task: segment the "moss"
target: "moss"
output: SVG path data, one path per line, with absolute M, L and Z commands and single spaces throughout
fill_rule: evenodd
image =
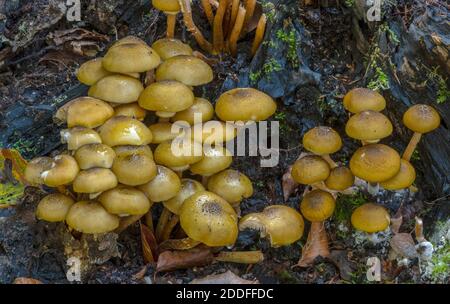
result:
M 437 104 L 441 104 L 445 102 L 450 99 L 450 90 L 448 89 L 447 82 L 448 79 L 443 77 L 439 73 L 439 67 L 434 67 L 432 70 L 428 69 L 426 83 L 431 82 L 437 87 L 436 98 L 436 102 Z
M 345 6 L 349 8 L 353 7 L 355 4 L 355 0 L 345 0 Z
M 334 220 L 338 223 L 343 223 L 347 224 L 350 220 L 352 212 L 358 207 L 362 205 L 367 202 L 367 198 L 360 192 L 350 195 L 345 195 L 339 194 L 336 203 L 336 208 L 333 216 Z
M 420 159 L 421 159 L 419 150 L 415 149 L 417 150 L 414 150 L 411 156 L 411 160 L 414 161 L 420 161 Z
M 263 77 L 265 77 L 270 80 L 271 79 L 271 75 L 270 74 L 274 72 L 278 72 L 282 70 L 282 66 L 276 60 L 272 58 L 264 64 L 261 70 L 255 72 L 251 72 L 249 76 L 249 78 L 252 83 L 256 83 L 257 81 Z
M 5 205 L 7 206 L 15 204 L 18 200 L 23 194 L 24 190 L 24 185 L 18 183 L 16 184 L 8 183 L 4 184 L 0 183 L 0 208 Z
M 374 76 L 367 86 L 369 89 L 376 90 L 386 90 L 390 88 L 389 79 L 388 77 L 380 67 L 376 67 L 375 70 L 375 74 Z
M 386 23 L 385 23 L 380 26 L 379 31 L 386 33 L 389 39 L 396 45 L 397 45 L 401 42 L 400 41 L 396 33 L 390 28 L 389 27 Z
M 263 0 L 261 4 L 262 7 L 267 19 L 267 21 L 273 23 L 275 20 L 276 12 L 274 4 L 268 1 L 264 0 Z
M 293 29 L 292 28 L 289 32 L 282 30 L 284 29 L 279 29 L 276 33 L 277 38 L 288 45 L 287 58 L 288 62 L 292 65 L 292 67 L 296 68 L 299 66 L 299 62 L 297 54 L 297 51 L 299 47 L 299 39 L 297 39 L 297 35 L 295 30 Z

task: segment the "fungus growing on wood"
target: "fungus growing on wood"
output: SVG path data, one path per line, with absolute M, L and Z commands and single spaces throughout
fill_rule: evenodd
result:
M 390 218 L 389 214 L 385 208 L 379 205 L 371 203 L 367 203 L 355 209 L 351 217 L 351 222 L 354 228 L 368 233 L 373 233 L 377 232 L 382 231 L 389 227 L 390 222 Z
M 163 61 L 176 56 L 182 55 L 186 55 L 190 56 L 193 55 L 193 50 L 189 45 L 184 43 L 180 40 L 171 38 L 163 38 L 156 41 L 152 44 L 152 48 L 157 52 Z
M 386 101 L 382 95 L 375 91 L 370 89 L 364 88 L 355 88 L 350 91 L 345 95 L 343 100 L 344 108 L 350 112 L 355 114 L 364 111 L 370 110 L 380 112 L 386 107 Z
M 149 144 L 152 140 L 152 134 L 150 130 L 141 122 L 135 119 L 129 117 L 123 116 L 115 116 L 108 120 L 105 124 L 100 127 L 99 132 L 103 143 L 111 147 L 122 145 L 145 145 Z
M 303 216 L 308 220 L 312 222 L 321 222 L 331 217 L 334 211 L 336 203 L 334 197 L 328 192 L 319 189 L 315 189 L 305 195 L 302 200 L 300 205 L 300 209 Z
M 333 168 L 338 165 L 331 159 L 329 155 L 334 153 L 340 150 L 342 146 L 342 140 L 340 136 L 336 131 L 329 127 L 323 126 L 312 128 L 312 129 L 305 133 L 302 143 L 305 149 L 315 154 L 320 156 L 329 163 L 330 167 Z
M 222 197 L 229 203 L 234 206 L 238 205 L 245 198 L 250 198 L 253 194 L 253 186 L 251 180 L 244 174 L 236 170 L 231 169 L 227 169 L 214 175 L 209 178 L 207 185 L 208 190 Z
M 44 220 L 48 222 L 61 222 L 65 221 L 68 212 L 71 207 L 75 202 L 72 198 L 66 195 L 59 193 L 53 193 L 55 194 L 50 194 L 41 199 L 37 207 L 36 212 L 36 217 L 41 220 Z
M 88 94 L 89 96 L 113 103 L 118 103 L 123 104 L 136 102 L 144 88 L 140 81 L 135 78 L 128 76 L 115 74 L 105 77 L 100 80 L 89 89 Z
M 77 231 L 87 234 L 99 234 L 114 231 L 119 225 L 119 217 L 108 213 L 100 203 L 93 201 L 81 201 L 72 205 L 66 217 L 66 222 L 68 226 Z
M 361 140 L 363 144 L 374 143 L 378 142 L 382 139 L 386 137 L 391 135 L 393 131 L 393 126 L 389 119 L 384 115 L 382 113 L 370 110 L 366 110 L 358 113 L 350 117 L 346 125 L 345 130 L 348 136 L 355 139 Z

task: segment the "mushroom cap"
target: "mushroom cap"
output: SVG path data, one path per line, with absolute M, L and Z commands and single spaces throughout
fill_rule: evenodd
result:
M 354 228 L 365 232 L 372 233 L 376 232 L 383 231 L 389 226 L 390 222 L 390 217 L 388 211 L 383 207 L 379 205 L 371 203 L 365 203 L 359 207 L 354 210 L 351 217 L 351 222 Z
M 111 146 L 111 147 L 121 145 L 145 145 L 149 144 L 152 140 L 152 134 L 150 130 L 141 122 L 135 119 L 129 117 L 123 116 L 115 116 L 108 120 L 104 125 L 100 127 L 99 132 L 100 135 L 104 144 Z
M 181 9 L 178 0 L 152 0 L 152 3 L 153 7 L 161 11 L 163 11 L 167 13 L 176 13 L 180 11 Z
M 69 128 L 73 127 L 78 126 L 89 128 L 95 128 L 103 124 L 107 120 L 112 117 L 114 113 L 114 109 L 110 105 L 103 101 L 95 98 L 89 97 L 81 97 L 75 99 L 71 101 L 66 113 L 67 124 Z
M 41 199 L 37 207 L 36 212 L 36 217 L 41 220 L 44 220 L 48 222 L 61 222 L 65 220 L 68 212 L 71 207 L 75 202 L 72 198 L 66 195 L 59 193 L 53 193 L 55 194 L 50 194 Z
M 203 98 L 196 97 L 192 106 L 191 106 L 185 110 L 176 113 L 171 119 L 172 122 L 181 121 L 186 121 L 190 125 L 194 125 L 194 124 L 208 121 L 212 119 L 214 115 L 214 108 L 211 103 L 207 100 Z M 195 120 L 196 116 L 198 119 L 198 121 Z
M 217 116 L 223 121 L 258 121 L 265 120 L 271 116 L 276 112 L 277 106 L 274 100 L 268 95 L 258 90 L 251 88 L 236 88 L 238 89 L 233 89 L 222 94 L 217 101 L 215 108 Z
M 330 168 L 328 163 L 324 159 L 319 156 L 315 155 L 307 155 L 297 160 L 292 167 L 292 171 L 291 173 L 292 177 L 297 183 L 309 185 L 326 180 L 330 173 Z
M 51 167 L 47 171 L 42 172 L 41 176 L 43 180 L 44 184 L 50 187 L 55 187 L 70 184 L 76 177 L 79 171 L 78 165 L 76 161 L 72 156 L 68 155 L 59 155 L 54 157 Z
M 226 169 L 230 166 L 233 160 L 232 158 L 232 154 L 227 148 L 220 146 L 214 147 L 205 147 L 203 151 L 204 157 L 198 162 L 190 165 L 190 170 L 192 173 L 204 176 L 210 176 Z
M 170 141 L 176 138 L 176 137 L 180 135 L 172 131 L 172 124 L 168 122 L 159 122 L 148 126 L 151 131 L 153 136 L 152 143 L 157 144 L 167 141 Z
M 179 56 L 171 57 L 162 63 L 156 70 L 156 81 L 171 80 L 175 80 L 183 83 L 188 86 L 198 86 L 206 84 L 213 80 L 213 72 L 210 66 L 202 60 L 196 57 L 192 56 L 181 55 Z
M 115 74 L 105 77 L 100 80 L 89 89 L 88 94 L 89 96 L 104 100 L 109 102 L 125 104 L 128 103 L 132 103 L 138 100 L 139 96 L 144 89 L 144 88 L 140 81 L 134 78 L 128 76 Z
M 336 167 L 331 170 L 330 174 L 326 180 L 325 179 L 325 184 L 329 189 L 338 191 L 342 191 L 349 188 L 349 187 L 353 186 L 355 178 L 353 174 L 349 168 L 342 166 L 338 167 Z
M 379 144 L 370 144 L 359 148 L 353 155 L 350 161 L 350 168 L 353 174 L 358 177 L 369 182 L 376 183 L 385 181 L 391 178 L 399 172 L 400 168 L 400 155 L 393 149 L 387 145 Z
M 297 241 L 303 236 L 304 228 L 304 221 L 300 213 L 290 207 L 282 205 L 274 205 L 266 207 L 261 213 L 250 213 L 243 217 L 239 222 L 239 230 L 250 229 L 260 230 L 261 237 L 268 237 L 272 247 L 278 247 L 292 244 Z
M 98 82 L 101 79 L 112 74 L 112 73 L 104 69 L 102 65 L 102 57 L 87 61 L 81 65 L 76 74 L 78 80 L 82 83 L 86 85 L 91 86 Z
M 141 108 L 137 102 L 134 103 L 126 104 L 119 105 L 114 107 L 114 116 L 125 116 L 129 117 L 142 121 L 145 119 L 147 112 L 145 109 Z
M 119 217 L 108 213 L 100 203 L 93 201 L 80 201 L 71 206 L 66 218 L 66 222 L 68 226 L 77 231 L 87 234 L 99 234 L 114 231 L 119 225 Z
M 386 102 L 383 96 L 377 92 L 370 89 L 364 88 L 355 88 L 350 91 L 345 95 L 343 100 L 344 108 L 349 111 L 353 113 L 357 113 L 368 110 L 371 110 L 379 112 L 383 110 L 386 106 Z
M 366 110 L 368 111 L 363 111 L 351 116 L 346 125 L 345 130 L 348 136 L 359 140 L 368 141 L 376 141 L 386 137 L 392 134 L 393 130 L 392 124 L 388 118 L 382 113 L 370 110 Z
M 186 166 L 197 162 L 201 160 L 203 156 L 202 153 L 202 144 L 194 141 L 188 140 L 175 140 L 171 142 L 164 142 L 159 144 L 154 152 L 154 157 L 157 164 L 163 165 L 171 168 L 177 171 L 186 169 Z
M 69 150 L 76 150 L 84 145 L 96 143 L 102 143 L 102 139 L 98 133 L 92 129 L 83 127 L 73 127 L 75 128 L 60 130 L 61 140 L 62 143 L 67 143 Z
M 141 43 L 125 43 L 123 44 L 117 45 L 109 49 L 102 61 L 103 68 L 108 71 L 118 73 L 140 73 L 152 70 L 161 64 L 161 59 L 158 54 L 158 53 L 148 46 Z
M 423 134 L 431 131 L 439 127 L 440 123 L 440 117 L 437 111 L 432 107 L 428 105 L 422 104 L 416 104 L 408 109 L 403 116 L 403 122 L 406 127 L 415 132 Z
M 162 60 L 166 60 L 172 57 L 183 55 L 193 55 L 193 50 L 189 45 L 184 43 L 180 40 L 171 38 L 163 38 L 156 41 L 152 44 L 152 48 L 158 53 Z
M 96 167 L 103 168 L 111 168 L 116 155 L 113 149 L 107 145 L 95 143 L 82 146 L 75 152 L 74 157 L 79 165 L 80 169 L 85 170 Z
M 237 215 L 233 208 L 229 203 L 219 196 L 211 192 L 205 191 L 201 191 L 194 194 L 184 201 L 179 213 L 181 227 L 191 239 L 201 242 L 211 247 L 225 246 L 229 246 L 234 244 L 237 238 L 238 232 L 238 227 L 237 223 L 238 219 Z
M 253 187 L 250 179 L 244 174 L 236 170 L 231 169 L 227 169 L 214 175 L 209 178 L 207 186 L 208 190 L 224 198 L 228 202 L 233 205 L 239 204 L 244 198 L 250 198 L 253 194 Z
M 414 168 L 408 160 L 401 159 L 401 163 L 400 170 L 395 176 L 388 180 L 380 183 L 383 188 L 389 190 L 398 190 L 407 188 L 413 184 L 416 178 L 416 172 Z
M 229 141 L 233 139 L 237 136 L 237 131 L 235 125 L 230 123 L 226 123 L 221 121 L 212 120 L 204 123 L 194 125 L 187 131 L 191 139 L 201 143 L 214 144 L 221 144 Z
M 116 157 L 113 164 L 112 170 L 120 183 L 131 186 L 141 185 L 149 182 L 156 176 L 157 172 L 156 165 L 152 157 L 149 153 L 139 146 L 134 149 L 131 146 L 127 149 L 116 150 Z
M 153 153 L 149 146 L 147 145 L 138 146 L 130 145 L 124 145 L 122 146 L 116 146 L 112 149 L 115 151 L 116 155 L 126 154 L 135 153 L 145 154 L 149 157 L 153 159 Z
M 27 163 L 24 174 L 26 181 L 30 184 L 34 186 L 43 184 L 44 182 L 42 177 L 42 173 L 50 169 L 52 165 L 53 160 L 49 157 L 37 157 Z
M 331 217 L 335 209 L 335 205 L 336 205 L 334 197 L 328 192 L 322 190 L 316 189 L 306 194 L 303 198 L 301 202 L 300 207 L 301 212 L 306 219 L 312 222 L 319 222 L 324 221 L 330 217 Z
M 205 191 L 205 189 L 201 183 L 192 179 L 185 178 L 181 180 L 181 188 L 175 197 L 163 202 L 164 207 L 165 207 L 174 214 L 179 215 L 182 206 L 185 200 L 192 196 L 194 194 L 200 191 Z
M 167 167 L 157 165 L 157 173 L 154 179 L 147 183 L 138 187 L 148 197 L 150 201 L 155 202 L 160 202 L 168 200 L 176 196 L 180 190 L 181 186 L 181 182 L 179 176 L 174 172 Z
M 305 149 L 315 154 L 322 155 L 331 154 L 336 152 L 340 150 L 342 146 L 342 140 L 339 134 L 335 130 L 330 127 L 324 126 L 320 126 L 310 129 L 303 137 L 303 145 Z
M 119 185 L 115 188 L 102 193 L 98 198 L 99 201 L 103 206 L 109 213 L 114 214 L 121 216 L 132 215 L 142 215 L 146 213 L 150 210 L 151 203 L 142 191 L 139 190 L 132 187 L 121 185 Z
M 142 44 L 147 46 L 147 43 L 143 40 L 140 38 L 135 36 L 129 35 L 114 42 L 110 49 L 124 44 Z
M 77 193 L 97 193 L 105 191 L 114 188 L 118 185 L 118 181 L 116 177 L 113 172 L 109 169 L 103 168 L 90 168 L 92 169 L 84 170 L 80 171 L 77 176 L 73 182 L 73 190 Z
M 143 108 L 151 111 L 166 112 L 177 112 L 182 111 L 192 106 L 194 99 L 194 95 L 191 89 L 187 86 L 180 82 L 171 80 L 165 80 L 167 81 L 155 82 L 149 85 L 142 93 L 139 98 L 139 105 Z

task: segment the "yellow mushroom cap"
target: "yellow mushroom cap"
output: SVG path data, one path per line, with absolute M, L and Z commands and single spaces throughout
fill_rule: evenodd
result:
M 161 11 L 163 11 L 169 13 L 175 13 L 180 11 L 181 9 L 178 0 L 152 0 L 152 3 L 153 7 Z
M 61 139 L 61 143 L 67 143 L 69 150 L 76 150 L 84 145 L 96 143 L 102 143 L 102 140 L 99 134 L 95 131 L 91 129 L 83 127 L 74 127 L 74 128 L 62 130 L 60 131 Z
M 113 108 L 110 105 L 103 101 L 95 98 L 89 97 L 80 97 L 72 100 L 68 106 L 66 114 L 67 124 L 69 128 L 73 127 L 78 126 L 89 128 L 95 128 L 103 124 L 107 120 L 113 116 L 114 112 Z
M 400 155 L 393 149 L 387 145 L 379 144 L 369 144 L 358 149 L 353 155 L 350 161 L 350 169 L 354 175 L 369 182 L 376 183 L 385 181 L 391 178 L 399 172 L 400 168 Z
M 180 179 L 177 174 L 168 168 L 157 165 L 157 173 L 154 179 L 147 183 L 138 187 L 142 191 L 143 191 L 150 201 L 155 202 L 160 202 L 168 200 L 176 196 L 179 191 L 181 187 L 181 183 Z
M 99 234 L 114 231 L 119 225 L 119 217 L 108 213 L 100 203 L 93 201 L 81 201 L 74 204 L 69 211 L 66 218 L 66 224 L 73 229 L 86 234 Z
M 69 184 L 74 180 L 80 170 L 76 161 L 72 156 L 66 155 L 59 155 L 54 157 L 51 167 L 47 171 L 42 172 L 41 176 L 43 180 L 44 184 L 50 187 L 55 187 Z
M 214 115 L 214 108 L 210 102 L 204 98 L 200 98 L 196 97 L 192 106 L 185 110 L 176 113 L 171 119 L 172 122 L 181 121 L 185 121 L 190 125 L 194 125 L 194 124 L 208 121 L 212 119 Z M 199 121 L 195 121 L 195 117 L 198 117 Z
M 85 170 L 96 167 L 105 168 L 111 168 L 116 155 L 113 149 L 107 145 L 101 144 L 89 144 L 81 147 L 75 152 L 74 157 L 79 165 L 80 169 Z
M 42 176 L 42 173 L 50 169 L 52 165 L 53 160 L 49 157 L 37 157 L 27 163 L 24 174 L 26 181 L 32 185 L 37 186 L 35 185 L 40 185 L 44 183 Z
M 187 169 L 188 165 L 195 163 L 201 160 L 203 156 L 202 151 L 202 144 L 194 141 L 186 140 L 175 140 L 171 142 L 164 142 L 159 144 L 156 149 L 154 153 L 154 158 L 156 163 L 162 165 L 172 168 L 173 170 L 180 171 Z
M 303 198 L 301 202 L 300 207 L 301 212 L 306 219 L 312 222 L 319 222 L 324 221 L 330 217 L 331 217 L 335 209 L 335 200 L 332 195 L 328 192 L 321 190 L 316 189 L 306 194 Z
M 161 59 L 158 54 L 158 53 L 148 46 L 141 43 L 126 43 L 117 45 L 109 49 L 102 61 L 103 68 L 108 71 L 118 73 L 139 73 L 149 71 L 157 67 L 161 63 Z
M 92 169 L 84 170 L 80 171 L 73 182 L 73 190 L 77 193 L 97 193 L 105 191 L 113 188 L 117 186 L 118 182 L 116 177 L 113 172 L 109 169 L 103 168 L 90 168 Z
M 153 136 L 152 143 L 157 144 L 167 141 L 170 141 L 177 137 L 179 134 L 172 131 L 172 124 L 168 122 L 161 122 L 150 125 L 149 128 L 151 131 Z
M 197 181 L 190 179 L 185 178 L 181 180 L 181 188 L 175 197 L 163 202 L 164 206 L 165 207 L 174 214 L 179 215 L 182 206 L 184 201 L 196 193 L 205 190 L 202 184 Z
M 217 173 L 228 168 L 232 162 L 232 154 L 229 150 L 224 147 L 220 146 L 214 147 L 205 147 L 203 151 L 204 155 L 202 159 L 198 162 L 189 166 L 192 173 L 204 176 L 209 176 Z
M 329 176 L 325 181 L 326 187 L 332 190 L 341 191 L 342 191 L 352 186 L 353 186 L 355 178 L 353 174 L 349 168 L 342 166 L 340 167 L 336 167 L 332 169 Z
M 330 173 L 330 168 L 328 163 L 324 159 L 319 156 L 313 155 L 309 155 L 297 160 L 292 167 L 292 177 L 297 183 L 309 185 L 326 180 Z
M 184 43 L 180 40 L 171 38 L 163 38 L 156 41 L 152 44 L 152 48 L 158 53 L 162 60 L 166 60 L 172 57 L 183 55 L 193 55 L 193 50 L 189 45 Z
M 151 111 L 164 112 L 177 112 L 182 111 L 190 107 L 194 101 L 194 94 L 190 88 L 181 82 L 170 80 L 155 82 L 149 85 L 142 93 L 139 98 L 139 105 L 143 108 Z
M 239 230 L 250 229 L 260 230 L 261 237 L 268 237 L 272 247 L 278 247 L 292 244 L 297 241 L 303 236 L 304 228 L 304 222 L 301 214 L 294 209 L 283 205 L 274 205 L 266 207 L 261 213 L 252 213 L 248 214 L 241 219 L 239 223 Z
M 102 57 L 96 58 L 88 61 L 82 64 L 78 70 L 76 75 L 78 80 L 82 83 L 89 86 L 93 85 L 103 78 L 112 74 L 112 73 L 104 69 L 102 65 Z
M 252 88 L 236 88 L 238 89 L 233 89 L 222 94 L 217 101 L 215 109 L 218 117 L 223 121 L 258 121 L 265 120 L 271 116 L 276 112 L 277 106 L 274 100 L 268 95 L 262 92 Z
M 389 214 L 385 208 L 379 205 L 371 203 L 367 203 L 355 209 L 351 217 L 351 222 L 354 228 L 365 232 L 372 233 L 383 231 L 389 226 L 390 222 L 390 218 Z
M 345 129 L 348 136 L 352 138 L 365 141 L 377 141 L 388 136 L 392 134 L 393 130 L 392 124 L 388 118 L 382 113 L 370 110 L 366 110 L 368 111 L 363 111 L 351 116 L 346 125 Z
M 404 113 L 403 118 L 403 122 L 406 127 L 415 132 L 423 134 L 431 131 L 439 127 L 440 123 L 440 117 L 437 111 L 432 107 L 428 105 L 422 104 L 418 104 L 411 107 Z
M 140 81 L 134 78 L 128 76 L 122 75 L 111 75 L 104 78 L 100 80 L 89 89 L 88 94 L 89 96 L 104 100 L 109 102 L 125 104 L 128 103 L 132 103 L 138 100 L 139 96 L 144 89 L 144 88 Z
M 99 201 L 103 206 L 109 213 L 114 214 L 121 216 L 134 215 L 142 215 L 146 213 L 150 210 L 151 203 L 142 191 L 128 186 L 120 185 L 115 188 L 102 193 L 98 198 Z
M 112 166 L 112 170 L 120 183 L 131 186 L 141 185 L 147 183 L 153 179 L 157 175 L 156 165 L 151 155 L 146 151 L 138 146 L 138 147 L 134 149 L 130 147 L 126 149 L 122 148 L 120 150 L 116 150 L 116 157 Z
M 214 144 L 221 144 L 229 141 L 233 139 L 237 136 L 237 130 L 235 125 L 230 123 L 226 123 L 221 121 L 212 120 L 204 123 L 194 125 L 187 131 L 191 139 L 201 143 Z
M 61 222 L 65 220 L 68 212 L 71 207 L 75 202 L 72 198 L 66 195 L 59 193 L 53 193 L 55 194 L 50 194 L 41 199 L 37 207 L 36 212 L 36 217 L 41 220 L 44 220 L 50 222 Z
M 136 103 L 125 104 L 116 106 L 114 108 L 114 116 L 125 116 L 129 117 L 142 121 L 144 120 L 147 113 L 147 111 L 139 106 L 139 105 L 136 101 Z
M 125 145 L 121 146 L 116 146 L 112 149 L 115 151 L 116 155 L 129 154 L 135 153 L 144 154 L 148 156 L 149 158 L 153 159 L 153 153 L 149 146 L 147 145 L 138 146 L 128 145 Z
M 141 122 L 135 119 L 129 117 L 123 116 L 115 116 L 108 120 L 104 125 L 100 127 L 99 132 L 100 135 L 104 144 L 111 146 L 111 147 L 121 145 L 145 145 L 149 144 L 152 140 L 152 134 L 150 130 Z
M 228 202 L 233 205 L 239 204 L 244 198 L 250 198 L 253 194 L 253 187 L 251 182 L 249 178 L 244 174 L 236 170 L 231 169 L 227 169 L 210 177 L 208 181 L 207 187 L 209 191 L 213 192 L 222 197 Z
M 398 190 L 407 188 L 413 184 L 416 178 L 416 172 L 414 168 L 408 160 L 401 159 L 401 163 L 400 170 L 395 176 L 388 180 L 380 183 L 383 188 L 389 190 Z
M 185 200 L 180 210 L 180 223 L 182 228 L 191 239 L 201 242 L 211 247 L 226 246 L 234 245 L 238 235 L 237 214 L 229 203 L 219 196 L 213 193 L 206 191 L 200 191 Z
M 110 49 L 124 44 L 141 44 L 147 46 L 147 43 L 143 40 L 140 38 L 135 36 L 129 35 L 114 42 L 114 43 L 110 48 Z
M 342 146 L 342 141 L 340 135 L 333 129 L 329 127 L 324 126 L 320 126 L 310 129 L 303 137 L 303 145 L 305 149 L 315 154 L 322 155 L 331 154 L 336 152 L 340 150 Z
M 210 66 L 202 60 L 196 57 L 192 56 L 181 55 L 179 56 L 171 57 L 162 63 L 156 70 L 156 81 L 171 80 L 175 80 L 183 83 L 188 86 L 198 86 L 206 84 L 213 80 L 213 72 Z
M 343 100 L 344 108 L 349 111 L 353 113 L 357 113 L 368 110 L 371 110 L 379 112 L 383 110 L 386 106 L 386 102 L 383 96 L 377 92 L 370 89 L 364 88 L 355 88 L 350 91 L 345 95 Z

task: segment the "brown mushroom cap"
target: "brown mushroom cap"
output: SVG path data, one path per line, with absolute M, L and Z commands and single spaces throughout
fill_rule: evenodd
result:
M 151 131 L 153 136 L 152 143 L 157 144 L 167 141 L 170 141 L 177 137 L 179 134 L 172 131 L 172 124 L 168 122 L 161 122 L 150 125 L 149 128 Z
M 78 70 L 76 75 L 78 80 L 82 83 L 91 86 L 98 82 L 101 79 L 112 74 L 112 73 L 104 69 L 102 65 L 102 57 L 96 58 L 88 61 L 82 64 Z
M 127 150 L 124 149 L 116 150 L 116 157 L 112 166 L 112 170 L 120 183 L 131 186 L 141 185 L 147 183 L 153 179 L 157 175 L 156 165 L 151 155 L 143 149 L 139 147 L 133 150 L 130 146 Z
M 37 157 L 27 163 L 27 165 L 25 169 L 24 175 L 27 182 L 34 186 L 43 184 L 44 182 L 42 177 L 42 173 L 50 169 L 52 165 L 53 160 L 49 157 Z
M 156 81 L 171 80 L 175 80 L 183 83 L 188 86 L 198 86 L 206 84 L 213 80 L 213 72 L 210 66 L 205 62 L 197 57 L 191 56 L 180 55 L 168 59 L 159 66 L 156 71 Z
M 217 116 L 223 121 L 258 121 L 265 120 L 274 114 L 277 108 L 275 101 L 268 95 L 262 92 L 252 88 L 236 88 L 238 89 L 233 89 L 222 94 L 217 101 L 215 108 Z
M 74 180 L 80 170 L 76 161 L 72 156 L 66 155 L 59 155 L 54 157 L 51 167 L 47 171 L 42 172 L 41 176 L 43 180 L 44 184 L 50 187 L 55 187 L 69 184 Z
M 332 169 L 329 176 L 325 181 L 326 187 L 332 190 L 341 191 L 342 191 L 349 188 L 349 187 L 353 186 L 355 178 L 353 174 L 349 168 L 342 166 L 340 167 L 336 167 Z
M 66 113 L 67 124 L 69 128 L 73 127 L 78 126 L 89 128 L 95 128 L 103 124 L 107 120 L 112 117 L 114 113 L 114 109 L 110 105 L 103 101 L 95 98 L 87 97 L 81 97 L 75 99 L 71 101 Z
M 117 45 L 109 49 L 102 61 L 103 68 L 108 71 L 118 73 L 140 73 L 152 70 L 161 64 L 161 59 L 158 54 L 158 53 L 148 46 L 141 43 L 125 43 L 123 44 Z
M 322 190 L 316 189 L 306 194 L 303 198 L 301 202 L 300 207 L 301 212 L 306 219 L 312 222 L 320 222 L 325 220 L 332 216 L 335 208 L 335 200 L 332 195 L 328 192 Z
M 138 187 L 141 191 L 143 191 L 150 201 L 155 202 L 160 202 L 168 200 L 174 197 L 179 192 L 181 187 L 181 183 L 180 179 L 177 174 L 168 168 L 157 165 L 157 174 L 153 180 L 146 184 L 142 185 Z
M 253 194 L 253 187 L 250 179 L 244 174 L 236 170 L 231 169 L 227 169 L 210 177 L 207 186 L 208 190 L 224 198 L 228 202 L 233 205 L 239 204 L 244 198 L 250 198 Z
M 407 188 L 413 184 L 416 178 L 416 172 L 414 168 L 408 160 L 401 159 L 401 163 L 400 170 L 395 176 L 388 180 L 380 183 L 383 188 L 389 190 L 398 190 Z
M 202 144 L 194 141 L 185 140 L 175 141 L 169 142 L 164 142 L 158 145 L 154 153 L 154 158 L 156 163 L 162 165 L 166 166 L 176 171 L 182 171 L 187 169 L 189 165 L 197 162 L 201 160 L 203 156 L 202 153 Z
M 418 104 L 411 107 L 404 113 L 403 118 L 403 122 L 406 127 L 415 132 L 423 134 L 431 131 L 439 127 L 440 123 L 440 117 L 437 111 L 432 107 L 428 105 L 422 104 Z
M 190 129 L 186 131 L 190 136 L 191 139 L 201 143 L 214 144 L 221 144 L 229 141 L 233 139 L 237 136 L 237 130 L 235 125 L 230 123 L 226 123 L 221 121 L 212 120 L 201 124 L 193 125 Z
M 103 168 L 90 168 L 92 169 L 84 170 L 80 171 L 77 176 L 73 182 L 73 190 L 77 193 L 90 193 L 90 194 L 102 192 L 113 188 L 117 186 L 118 182 L 116 177 L 113 172 L 109 169 Z
M 185 178 L 181 180 L 181 188 L 175 197 L 163 202 L 164 206 L 165 207 L 174 214 L 179 215 L 182 206 L 185 200 L 192 196 L 194 194 L 200 191 L 204 191 L 205 189 L 202 184 L 197 181 L 190 179 Z
M 132 187 L 124 186 L 125 185 L 120 185 L 115 188 L 102 193 L 99 197 L 98 200 L 109 213 L 114 214 L 121 216 L 132 215 L 142 215 L 146 213 L 150 210 L 151 204 L 150 202 L 143 192 Z
M 328 163 L 324 159 L 319 156 L 313 155 L 309 155 L 297 160 L 292 167 L 292 177 L 297 183 L 309 185 L 326 180 L 330 173 L 330 168 Z
M 41 220 L 44 220 L 50 222 L 61 222 L 65 220 L 68 212 L 71 207 L 75 202 L 72 198 L 66 195 L 59 193 L 53 193 L 55 194 L 50 194 L 41 199 L 37 207 L 36 212 L 36 217 Z
M 214 108 L 210 102 L 204 98 L 200 98 L 196 97 L 192 106 L 185 110 L 176 113 L 171 119 L 172 122 L 181 121 L 186 121 L 190 125 L 194 125 L 194 124 L 208 121 L 212 119 L 214 115 Z M 198 117 L 199 121 L 195 121 L 196 117 Z
M 100 203 L 92 201 L 81 201 L 74 204 L 69 211 L 66 218 L 66 223 L 73 229 L 86 234 L 97 234 L 109 232 L 115 230 L 119 225 L 119 217 L 118 217 L 107 212 Z
M 158 53 L 162 60 L 166 60 L 172 57 L 183 55 L 193 55 L 193 50 L 189 45 L 184 43 L 180 40 L 171 38 L 163 38 L 156 41 L 152 44 L 152 48 Z
M 135 103 L 126 104 L 115 106 L 114 109 L 114 116 L 125 116 L 129 117 L 142 121 L 145 119 L 147 112 L 145 109 L 141 108 L 137 102 Z
M 145 145 L 149 144 L 152 140 L 152 134 L 150 130 L 141 122 L 135 119 L 129 117 L 123 116 L 115 116 L 108 120 L 104 125 L 100 127 L 99 132 L 100 135 L 104 144 L 111 146 L 111 147 L 121 145 Z
M 180 11 L 181 9 L 178 0 L 152 0 L 152 3 L 153 7 L 161 11 L 168 13 L 176 13 Z
M 83 145 L 97 143 L 102 143 L 102 140 L 99 134 L 95 131 L 91 129 L 83 127 L 74 127 L 74 128 L 62 130 L 60 131 L 61 139 L 61 143 L 67 143 L 69 150 L 76 150 L 83 146 Z
M 343 100 L 344 108 L 349 111 L 353 113 L 357 113 L 368 110 L 371 110 L 379 112 L 383 110 L 386 106 L 386 102 L 383 96 L 377 92 L 366 88 L 355 88 L 350 91 L 345 95 Z
M 354 228 L 365 232 L 372 233 L 382 231 L 389 227 L 390 222 L 390 218 L 389 214 L 385 208 L 379 205 L 371 203 L 367 203 L 355 209 L 351 217 L 351 222 Z
M 96 143 L 98 144 L 91 144 L 85 145 L 80 148 L 75 152 L 74 157 L 79 165 L 80 169 L 85 170 L 96 167 L 103 168 L 111 168 L 116 155 L 113 149 L 106 145 Z
M 342 141 L 340 135 L 333 129 L 329 127 L 324 126 L 320 126 L 310 129 L 303 137 L 303 145 L 305 149 L 315 154 L 322 155 L 331 154 L 336 152 L 340 150 L 342 146 Z
M 347 123 L 345 128 L 346 132 L 349 137 L 368 142 L 375 141 L 375 142 L 392 134 L 393 130 L 392 124 L 388 118 L 382 113 L 370 110 L 366 110 L 368 111 L 363 111 L 351 116 Z
M 232 154 L 227 148 L 220 146 L 214 147 L 205 147 L 203 151 L 204 157 L 198 162 L 190 165 L 190 170 L 192 173 L 204 176 L 210 176 L 226 169 L 231 165 L 232 161 Z
M 88 94 L 89 96 L 104 100 L 109 102 L 125 104 L 128 103 L 132 103 L 138 100 L 139 96 L 144 89 L 144 88 L 140 81 L 134 78 L 128 76 L 122 75 L 111 75 L 104 78 L 100 80 L 89 89 Z
M 399 154 L 393 149 L 388 146 L 381 144 L 369 144 L 358 149 L 353 155 L 350 161 L 350 169 L 354 175 L 366 181 L 374 183 L 386 181 L 394 176 L 399 172 L 401 163 Z

